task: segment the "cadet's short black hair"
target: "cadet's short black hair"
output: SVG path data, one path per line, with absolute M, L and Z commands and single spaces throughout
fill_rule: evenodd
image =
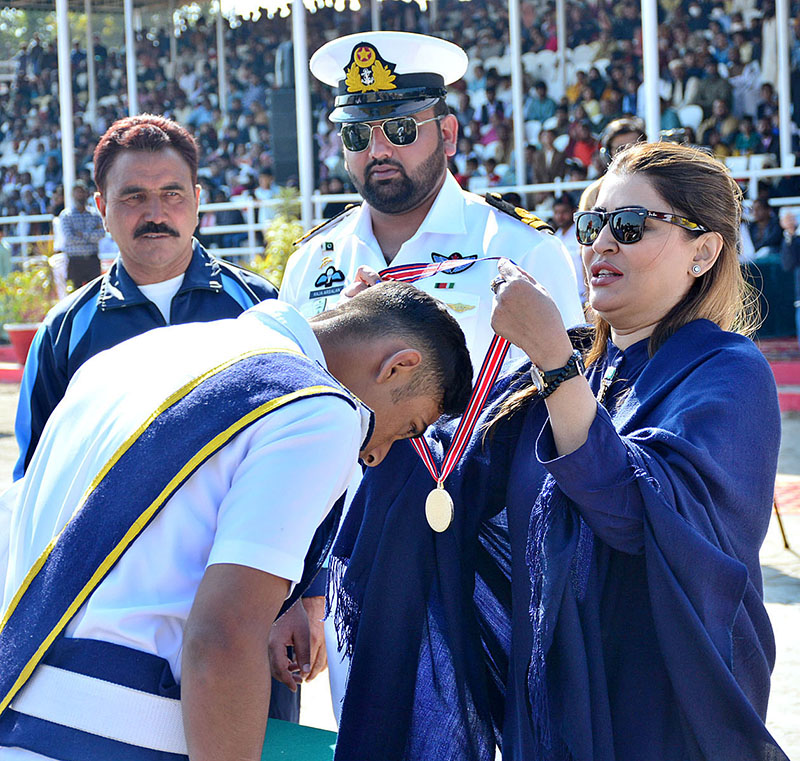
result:
M 433 387 L 442 388 L 441 413 L 452 417 L 463 414 L 472 391 L 472 366 L 463 332 L 443 303 L 408 283 L 386 281 L 366 289 L 356 296 L 341 303 L 331 310 L 313 318 L 311 322 L 334 320 L 337 327 L 359 337 L 376 337 L 391 334 L 400 335 L 422 354 L 426 371 L 413 381 L 409 393 L 424 394 Z

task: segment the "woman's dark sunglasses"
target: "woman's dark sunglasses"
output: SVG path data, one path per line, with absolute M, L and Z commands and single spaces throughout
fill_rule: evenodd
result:
M 647 217 L 663 221 L 693 232 L 709 232 L 707 228 L 684 217 L 669 213 L 651 211 L 642 207 L 626 207 L 609 212 L 603 211 L 579 211 L 574 214 L 574 220 L 576 224 L 576 236 L 579 243 L 589 247 L 596 239 L 607 222 L 616 241 L 623 244 L 634 244 L 642 239 Z
M 379 124 L 367 123 L 351 123 L 342 125 L 340 135 L 344 146 L 349 152 L 362 152 L 369 146 L 373 130 L 377 128 L 381 129 L 387 140 L 395 146 L 402 147 L 413 144 L 417 140 L 419 126 L 441 119 L 441 115 L 417 122 L 412 116 L 398 117 L 389 119 Z

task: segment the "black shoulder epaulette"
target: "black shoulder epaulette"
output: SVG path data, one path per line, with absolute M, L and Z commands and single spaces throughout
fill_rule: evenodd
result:
M 521 221 L 527 225 L 539 231 L 547 233 L 554 234 L 554 229 L 545 221 L 524 208 L 516 206 L 506 201 L 497 193 L 486 193 L 484 197 L 485 201 L 493 207 Z
M 322 230 L 349 213 L 355 209 L 359 208 L 361 204 L 357 203 L 348 204 L 343 211 L 317 225 L 309 230 L 303 235 L 293 242 L 293 245 L 296 246 L 308 240 L 313 237 Z

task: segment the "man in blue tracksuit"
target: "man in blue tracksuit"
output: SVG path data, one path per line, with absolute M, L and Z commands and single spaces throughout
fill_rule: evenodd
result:
M 276 297 L 276 289 L 262 277 L 210 256 L 192 236 L 197 223 L 198 195 L 197 177 L 198 153 L 194 138 L 176 123 L 159 116 L 144 115 L 123 119 L 113 124 L 99 142 L 94 157 L 97 205 L 105 226 L 119 247 L 120 255 L 108 272 L 68 296 L 52 309 L 35 337 L 24 372 L 15 428 L 20 454 L 14 473 L 15 481 L 23 476 L 45 425 L 75 372 L 90 357 L 127 339 L 157 327 L 174 324 L 232 318 L 264 299 Z

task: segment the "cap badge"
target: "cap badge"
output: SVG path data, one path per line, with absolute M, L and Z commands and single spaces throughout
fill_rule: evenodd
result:
M 383 60 L 372 45 L 362 43 L 354 47 L 350 62 L 345 68 L 346 75 L 345 84 L 348 93 L 358 93 L 375 92 L 396 89 L 394 70 L 395 66 Z

